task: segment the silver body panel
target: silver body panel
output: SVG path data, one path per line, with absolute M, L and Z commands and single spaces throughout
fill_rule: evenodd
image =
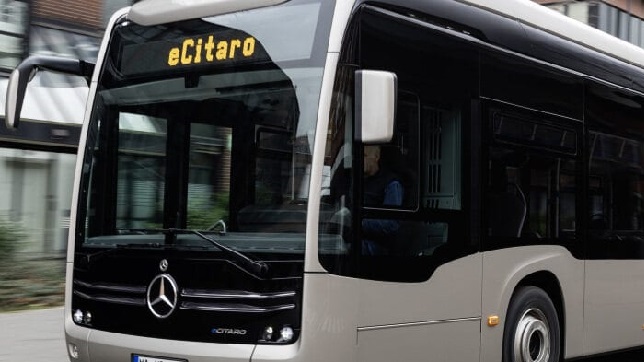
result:
M 357 361 L 426 361 L 430 355 L 435 361 L 471 361 L 478 360 L 481 307 L 480 300 L 482 254 L 476 254 L 446 264 L 438 268 L 428 282 L 420 283 L 404 284 L 368 281 L 360 281 L 358 287 L 359 297 L 357 349 L 358 353 Z
M 584 352 L 592 354 L 601 353 L 616 349 L 622 349 L 644 344 L 644 260 L 588 260 L 585 266 L 585 331 Z

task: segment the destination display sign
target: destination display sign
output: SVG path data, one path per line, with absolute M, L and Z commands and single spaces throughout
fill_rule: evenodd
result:
M 179 70 L 206 67 L 214 65 L 227 65 L 266 61 L 271 59 L 256 38 L 243 32 L 234 30 L 225 30 L 207 34 L 160 41 L 153 41 L 145 43 L 124 45 L 119 68 L 122 75 L 131 76 L 153 73 L 162 73 L 166 71 Z

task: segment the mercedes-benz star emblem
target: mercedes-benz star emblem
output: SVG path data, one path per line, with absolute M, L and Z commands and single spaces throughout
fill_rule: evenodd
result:
M 146 300 L 148 308 L 156 317 L 161 319 L 166 318 L 173 312 L 177 305 L 178 291 L 178 287 L 176 282 L 173 277 L 168 274 L 158 274 L 151 282 L 148 287 Z

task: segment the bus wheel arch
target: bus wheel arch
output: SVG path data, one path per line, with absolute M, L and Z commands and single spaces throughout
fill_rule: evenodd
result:
M 510 299 L 505 318 L 503 337 L 503 362 L 556 362 L 563 358 L 564 352 L 564 337 L 565 325 L 563 297 L 558 279 L 551 272 L 541 271 L 524 277 L 516 286 Z M 550 354 L 549 358 L 542 359 L 546 354 Z

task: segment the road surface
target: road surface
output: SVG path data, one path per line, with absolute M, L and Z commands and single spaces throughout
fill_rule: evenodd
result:
M 64 342 L 63 319 L 63 308 L 56 308 L 16 312 L 0 313 L 0 362 L 26 361 L 33 362 L 69 362 Z

